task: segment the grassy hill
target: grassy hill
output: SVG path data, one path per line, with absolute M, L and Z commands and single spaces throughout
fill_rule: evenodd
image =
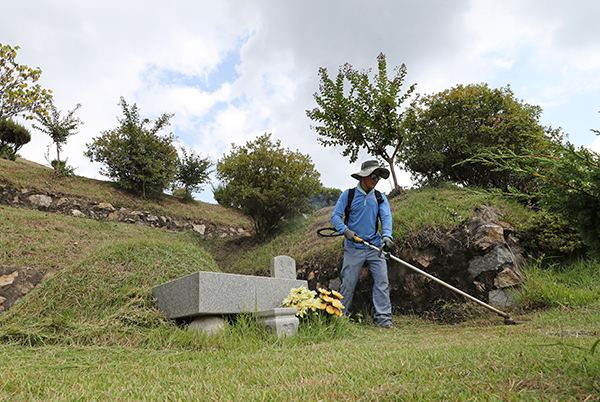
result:
M 600 317 L 599 264 L 593 261 L 555 270 L 534 263 L 528 272 L 523 301 L 514 311 L 528 324 L 504 328 L 484 312 L 457 326 L 442 325 L 415 317 L 394 317 L 397 330 L 382 331 L 367 323 L 305 321 L 293 339 L 272 339 L 246 317 L 231 323 L 226 332 L 213 338 L 188 331 L 164 319 L 156 309 L 150 292 L 153 285 L 200 270 L 264 275 L 268 272 L 271 257 L 286 253 L 300 264 L 334 259 L 341 255 L 341 238 L 317 238 L 316 229 L 328 226 L 331 209 L 320 210 L 308 217 L 286 222 L 278 234 L 260 245 L 247 238 L 234 240 L 204 238 L 192 232 L 172 232 L 135 225 L 80 218 L 0 205 L 0 266 L 32 266 L 50 276 L 7 312 L 0 314 L 0 363 L 5 374 L 0 378 L 0 400 L 308 400 L 600 400 L 600 362 L 597 345 Z M 116 190 L 110 183 L 78 177 L 56 178 L 50 169 L 24 160 L 13 162 L 0 160 L 0 183 L 108 202 L 118 206 L 159 212 L 172 216 L 209 220 L 221 225 L 236 224 L 247 218 L 219 206 L 201 203 L 184 204 L 169 195 L 158 201 L 142 200 Z M 472 215 L 472 208 L 488 201 L 504 210 L 504 219 L 517 228 L 532 212 L 513 202 L 450 187 L 409 191 L 390 201 L 395 222 L 394 236 L 400 244 L 409 244 L 431 227 L 448 230 Z

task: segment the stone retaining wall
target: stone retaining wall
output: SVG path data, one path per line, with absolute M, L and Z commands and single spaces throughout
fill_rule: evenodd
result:
M 15 207 L 24 207 L 51 212 L 55 212 L 77 217 L 144 225 L 152 227 L 178 231 L 183 231 L 189 229 L 203 236 L 215 238 L 237 238 L 251 236 L 250 230 L 243 226 L 235 227 L 215 224 L 211 222 L 185 220 L 163 215 L 157 215 L 147 211 L 139 211 L 122 208 L 115 208 L 111 203 L 100 202 L 69 196 L 63 196 L 42 192 L 36 189 L 24 188 L 17 188 L 0 184 L 0 204 L 9 205 Z

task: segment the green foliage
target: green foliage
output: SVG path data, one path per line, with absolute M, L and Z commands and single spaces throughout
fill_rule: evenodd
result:
M 16 62 L 17 51 L 21 48 L 17 46 L 3 45 L 0 42 L 0 121 L 8 119 L 16 116 L 23 115 L 28 119 L 33 118 L 26 113 L 37 114 L 44 113 L 46 104 L 52 99 L 51 90 L 42 89 L 39 85 L 34 83 L 38 81 L 42 72 L 39 68 L 34 69 L 21 65 Z
M 0 120 L 0 158 L 12 160 L 12 161 L 16 160 L 17 153 L 22 146 L 30 142 L 31 138 L 29 131 L 21 125 L 11 120 Z
M 373 76 L 373 83 L 369 77 L 371 70 L 356 71 L 348 62 L 340 67 L 335 82 L 330 79 L 326 68 L 320 68 L 318 73 L 320 78 L 319 92 L 313 95 L 318 107 L 306 111 L 307 116 L 320 125 L 312 127 L 321 136 L 318 140 L 323 146 L 345 146 L 342 154 L 349 157 L 352 163 L 357 160 L 359 151 L 364 148 L 369 154 L 380 157 L 389 164 L 394 182 L 394 187 L 398 187 L 394 165 L 396 156 L 405 143 L 404 133 L 401 124 L 403 116 L 399 109 L 415 88 L 413 84 L 402 96 L 400 92 L 406 73 L 405 65 L 395 68 L 395 76 L 388 80 L 385 54 L 381 53 L 377 56 L 378 74 Z M 343 89 L 346 79 L 350 85 L 349 93 Z
M 59 111 L 50 99 L 47 106 L 47 110 L 43 113 L 38 113 L 35 118 L 40 124 L 40 126 L 34 124 L 33 127 L 50 136 L 56 147 L 57 153 L 57 163 L 55 169 L 55 174 L 60 175 L 62 170 L 58 169 L 62 166 L 60 158 L 60 152 L 64 144 L 66 144 L 68 137 L 77 134 L 77 127 L 83 123 L 79 118 L 74 117 L 74 113 L 82 106 L 78 103 L 73 110 L 67 112 L 67 115 L 61 118 Z
M 167 126 L 172 115 L 166 113 L 158 117 L 152 126 L 150 119 L 140 119 L 139 109 L 135 103 L 130 107 L 122 96 L 119 103 L 124 115 L 124 119 L 118 119 L 121 125 L 115 129 L 103 132 L 101 136 L 94 139 L 93 144 L 86 144 L 88 149 L 84 154 L 94 162 L 99 162 L 105 165 L 99 172 L 115 181 L 122 188 L 145 197 L 158 198 L 174 179 L 177 171 L 177 164 L 178 158 L 177 151 L 173 144 L 175 137 L 172 133 L 162 137 L 157 133 Z
M 536 179 L 540 183 L 536 191 L 528 195 L 539 199 L 539 205 L 551 212 L 560 214 L 568 223 L 578 229 L 590 253 L 595 256 L 600 256 L 600 155 L 584 147 L 577 148 L 569 142 L 564 143 L 554 142 L 546 154 L 517 154 L 511 151 L 496 151 L 490 150 L 473 157 L 470 161 L 487 164 L 493 167 L 498 173 L 515 172 L 528 175 Z
M 521 246 L 531 255 L 537 258 L 558 258 L 562 259 L 570 257 L 579 256 L 585 253 L 586 249 L 584 242 L 578 231 L 566 222 L 558 215 L 550 213 L 544 211 L 540 211 L 534 216 L 517 229 Z
M 201 190 L 203 184 L 209 181 L 210 168 L 214 165 L 213 164 L 209 156 L 203 158 L 200 154 L 196 154 L 193 149 L 188 152 L 185 147 L 181 147 L 182 157 L 178 160 L 176 178 L 177 182 L 183 186 L 184 190 L 182 196 L 185 201 L 193 201 L 192 192 L 196 192 Z
M 316 210 L 327 207 L 334 206 L 342 192 L 340 189 L 321 187 L 321 189 L 311 198 L 310 202 L 312 210 Z
M 50 163 L 51 166 L 55 171 L 57 175 L 62 177 L 69 176 L 73 176 L 74 174 L 75 168 L 71 166 L 67 165 L 67 160 L 63 161 L 53 160 Z
M 406 131 L 406 145 L 399 159 L 413 175 L 415 179 L 428 183 L 443 181 L 469 186 L 504 189 L 510 186 L 521 188 L 526 188 L 530 178 L 517 172 L 497 172 L 488 164 L 475 162 L 456 165 L 467 159 L 488 149 L 499 150 L 509 150 L 518 153 L 526 148 L 541 154 L 549 145 L 549 136 L 558 133 L 539 125 L 539 118 L 542 111 L 540 107 L 530 105 L 516 99 L 510 87 L 491 90 L 486 84 L 464 86 L 460 85 L 442 92 L 417 98 L 406 112 L 403 126 Z
M 263 240 L 279 226 L 282 221 L 310 211 L 309 198 L 321 188 L 319 176 L 309 156 L 281 148 L 280 141 L 272 142 L 269 134 L 266 133 L 253 142 L 249 142 L 243 147 L 232 144 L 231 152 L 218 161 L 216 171 L 221 184 L 213 190 L 215 199 L 219 204 L 236 209 L 251 218 L 257 238 Z

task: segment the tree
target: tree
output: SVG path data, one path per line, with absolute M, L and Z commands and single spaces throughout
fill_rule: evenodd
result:
M 31 138 L 29 131 L 21 125 L 11 120 L 0 120 L 0 158 L 8 159 L 13 161 L 16 160 L 17 153 L 22 146 L 30 142 Z
M 479 163 L 467 164 L 458 164 L 463 161 L 488 149 L 509 150 L 519 154 L 525 147 L 536 153 L 541 153 L 550 143 L 550 139 L 558 135 L 558 131 L 546 128 L 538 123 L 542 111 L 540 107 L 530 105 L 516 99 L 510 87 L 495 89 L 490 89 L 487 84 L 474 84 L 465 86 L 459 85 L 449 90 L 427 96 L 418 97 L 405 113 L 403 125 L 406 131 L 406 145 L 400 158 L 406 168 L 412 173 L 414 178 L 423 182 L 434 183 L 439 181 L 486 188 L 505 188 L 509 186 L 524 188 L 529 179 L 517 173 L 498 172 L 488 165 Z
M 345 146 L 342 156 L 349 156 L 351 164 L 357 161 L 359 150 L 364 148 L 370 154 L 383 159 L 389 164 L 395 188 L 398 184 L 394 164 L 398 153 L 404 145 L 404 135 L 401 123 L 404 115 L 400 112 L 401 105 L 414 91 L 415 85 L 410 86 L 404 94 L 399 95 L 406 73 L 405 65 L 395 68 L 395 76 L 388 80 L 385 54 L 381 53 L 377 56 L 378 66 L 378 74 L 373 76 L 373 83 L 369 78 L 371 70 L 356 71 L 347 63 L 340 67 L 335 82 L 329 78 L 326 68 L 319 68 L 320 80 L 319 91 L 313 95 L 318 107 L 306 111 L 307 116 L 320 125 L 311 127 L 321 136 L 318 140 L 324 146 Z M 347 93 L 344 87 L 346 79 L 350 85 L 350 89 Z
M 488 165 L 500 173 L 514 172 L 527 175 L 541 183 L 536 192 L 529 192 L 520 196 L 538 199 L 538 204 L 551 212 L 560 214 L 569 223 L 577 228 L 590 252 L 600 259 L 600 155 L 584 147 L 577 148 L 570 141 L 564 144 L 554 142 L 547 153 L 539 154 L 529 153 L 517 154 L 511 151 L 506 151 L 489 149 L 485 152 L 475 156 L 469 161 Z
M 342 192 L 340 189 L 333 188 L 321 187 L 317 193 L 311 198 L 310 203 L 312 210 L 318 210 L 327 207 L 334 206 Z
M 33 125 L 33 127 L 50 136 L 56 146 L 57 156 L 55 167 L 55 172 L 58 176 L 64 169 L 64 164 L 61 164 L 60 153 L 64 144 L 66 144 L 68 137 L 77 134 L 77 127 L 83 123 L 79 118 L 74 117 L 74 113 L 82 106 L 78 103 L 75 108 L 67 113 L 62 119 L 59 111 L 50 99 L 47 109 L 50 113 L 39 113 L 34 117 L 42 126 Z
M 202 157 L 201 154 L 196 154 L 193 149 L 188 152 L 185 147 L 181 147 L 182 157 L 178 160 L 177 167 L 176 179 L 184 188 L 184 200 L 189 201 L 193 200 L 192 192 L 200 190 L 203 184 L 209 181 L 210 168 L 214 165 L 209 157 Z
M 139 109 L 135 103 L 130 107 L 122 96 L 119 103 L 125 117 L 118 120 L 120 124 L 118 128 L 103 132 L 101 136 L 93 139 L 93 144 L 86 144 L 88 149 L 84 154 L 93 162 L 98 162 L 106 164 L 99 172 L 104 175 L 116 181 L 119 186 L 134 193 L 154 198 L 159 197 L 175 177 L 178 158 L 176 149 L 173 144 L 175 137 L 172 133 L 162 137 L 157 133 L 169 125 L 169 120 L 174 115 L 165 113 L 158 117 L 152 126 L 150 119 L 140 119 Z
M 236 209 L 251 218 L 256 235 L 262 241 L 279 226 L 283 219 L 287 219 L 310 211 L 309 198 L 321 188 L 319 176 L 309 156 L 281 148 L 280 141 L 272 142 L 269 134 L 266 133 L 253 142 L 249 142 L 243 147 L 232 144 L 231 152 L 218 161 L 216 169 L 217 177 L 222 183 L 213 190 L 215 199 L 219 204 Z
M 8 45 L 2 45 L 0 42 L 0 120 L 5 120 L 22 114 L 27 119 L 33 118 L 24 112 L 35 114 L 44 113 L 46 105 L 51 99 L 52 95 L 50 90 L 43 89 L 37 84 L 33 85 L 40 77 L 42 72 L 39 68 L 33 69 L 23 65 L 19 65 L 15 60 L 20 47 L 16 46 L 14 48 Z

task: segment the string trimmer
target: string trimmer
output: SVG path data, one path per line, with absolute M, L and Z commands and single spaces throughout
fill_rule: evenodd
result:
M 512 319 L 509 314 L 502 311 L 480 300 L 426 272 L 408 263 L 393 255 L 389 252 L 375 246 L 355 235 L 355 242 L 366 245 L 368 247 L 379 252 L 379 256 L 382 256 L 387 259 L 391 258 L 395 261 L 417 272 L 455 292 L 480 305 L 494 312 L 504 318 L 504 325 L 514 325 L 518 323 Z M 342 236 L 333 228 L 318 229 L 317 234 L 322 237 Z

